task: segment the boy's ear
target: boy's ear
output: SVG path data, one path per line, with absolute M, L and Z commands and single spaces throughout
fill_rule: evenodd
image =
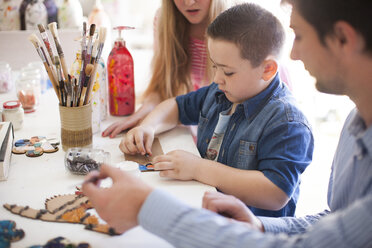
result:
M 261 78 L 265 81 L 267 81 L 273 78 L 276 73 L 278 69 L 278 65 L 276 61 L 272 59 L 268 59 L 264 61 L 262 65 L 264 70 Z

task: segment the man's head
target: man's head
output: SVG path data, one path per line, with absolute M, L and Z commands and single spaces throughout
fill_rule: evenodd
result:
M 293 7 L 291 18 L 291 26 L 296 34 L 291 54 L 292 59 L 299 59 L 303 61 L 306 69 L 317 79 L 316 88 L 322 92 L 336 94 L 345 94 L 349 96 L 354 100 L 360 97 L 360 90 L 363 83 L 358 77 L 366 73 L 366 65 L 370 66 L 372 59 L 372 49 L 371 38 L 372 30 L 367 26 L 370 26 L 367 14 L 372 13 L 372 4 L 370 1 L 354 0 L 343 0 L 339 1 L 329 0 L 284 0 L 284 2 L 289 2 Z
M 321 42 L 325 45 L 325 39 L 327 36 L 335 34 L 337 31 L 335 28 L 335 24 L 340 21 L 346 22 L 349 24 L 365 38 L 365 50 L 372 54 L 372 32 L 371 23 L 372 1 L 368 0 L 282 0 L 283 2 L 287 2 L 293 5 L 299 13 L 307 22 L 313 26 L 317 33 Z
M 234 103 L 240 103 L 258 94 L 266 88 L 276 74 L 278 66 L 275 59 L 280 53 L 284 40 L 284 31 L 279 21 L 269 12 L 254 4 L 242 4 L 233 7 L 221 13 L 210 25 L 207 30 L 208 38 L 208 47 L 211 61 L 215 70 L 214 81 L 225 94 L 228 99 Z

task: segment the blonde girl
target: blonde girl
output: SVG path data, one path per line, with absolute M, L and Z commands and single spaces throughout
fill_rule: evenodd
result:
M 169 98 L 195 90 L 208 84 L 208 80 L 211 76 L 210 68 L 205 39 L 205 34 L 207 27 L 219 14 L 230 6 L 230 0 L 162 0 L 162 4 L 155 18 L 154 25 L 154 55 L 152 61 L 152 76 L 147 89 L 144 94 L 143 104 L 137 112 L 114 123 L 103 132 L 102 136 L 109 136 L 112 138 L 124 130 L 129 129 L 135 126 L 157 105 L 162 101 Z

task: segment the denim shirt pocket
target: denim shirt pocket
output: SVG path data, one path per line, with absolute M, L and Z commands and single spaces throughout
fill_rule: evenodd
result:
M 199 116 L 198 129 L 201 131 L 203 131 L 205 128 L 208 122 L 208 119 L 204 117 L 200 114 Z
M 256 168 L 257 160 L 256 153 L 257 155 L 257 142 L 252 142 L 248 141 L 240 140 L 239 144 L 237 165 L 239 169 L 254 169 Z

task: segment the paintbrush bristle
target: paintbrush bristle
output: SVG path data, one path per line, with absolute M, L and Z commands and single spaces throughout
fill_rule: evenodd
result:
M 43 24 L 39 24 L 37 25 L 40 32 L 41 33 L 45 32 L 45 28 Z
M 35 48 L 40 47 L 40 43 L 41 44 L 37 36 L 35 35 L 37 34 L 33 34 L 29 35 L 28 39 L 32 42 L 35 47 Z
M 105 42 L 106 36 L 106 29 L 105 27 L 101 27 L 99 33 L 99 43 L 101 43 L 101 44 Z
M 58 36 L 57 29 L 57 23 L 55 22 L 51 22 L 53 23 L 49 23 L 48 26 L 49 29 L 53 36 L 56 37 Z
M 85 70 L 85 72 L 86 76 L 90 76 L 93 70 L 94 66 L 91 64 L 87 64 Z
M 93 36 L 95 31 L 96 25 L 95 24 L 91 24 L 90 28 L 90 32 L 89 35 L 92 36 Z

